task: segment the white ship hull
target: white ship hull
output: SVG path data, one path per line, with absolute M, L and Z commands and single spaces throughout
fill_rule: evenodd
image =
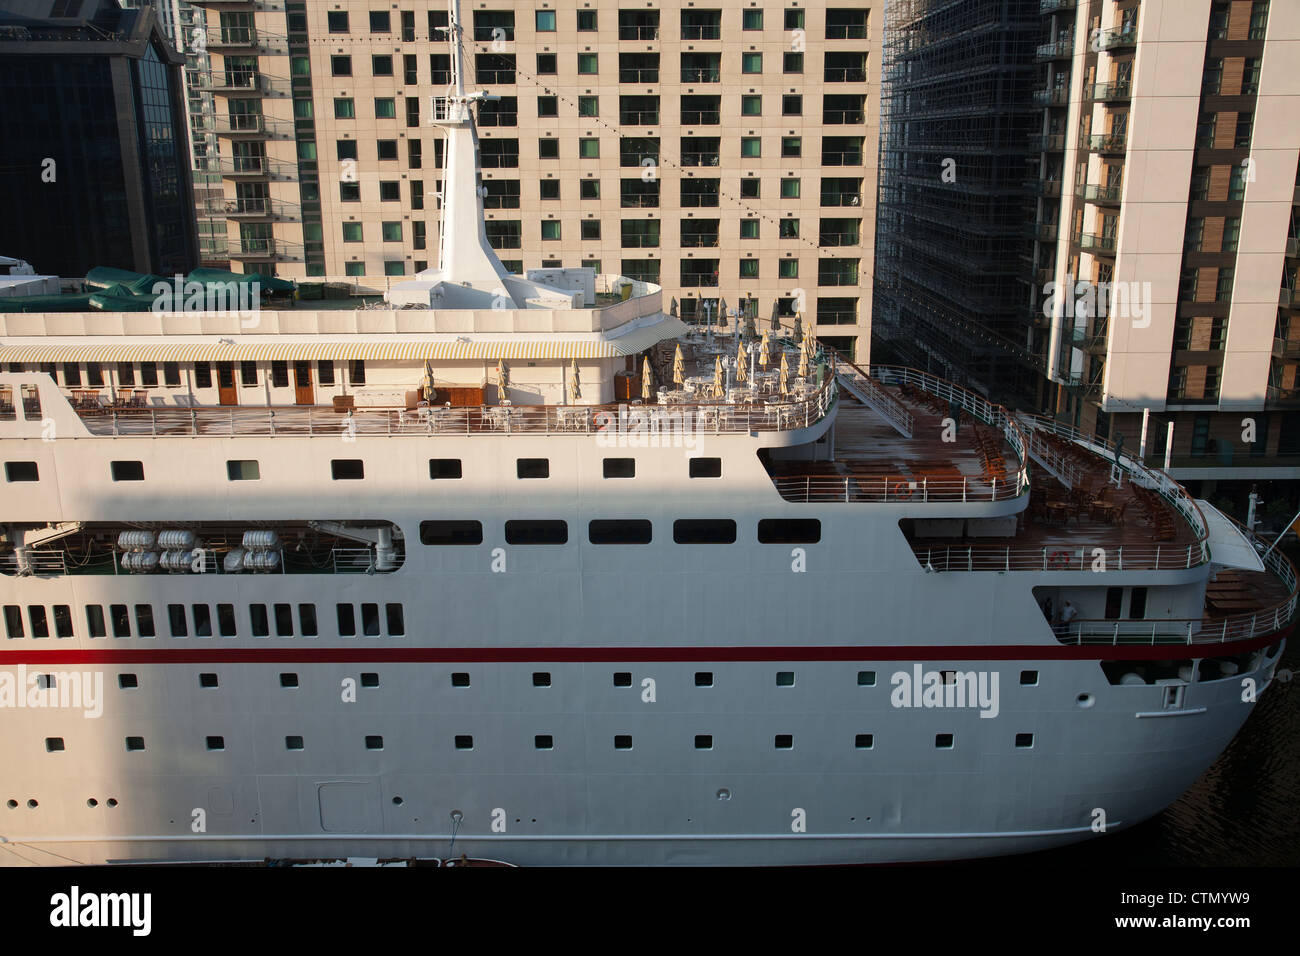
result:
M 517 863 L 854 863 L 963 858 L 1043 849 L 1131 826 L 1168 806 L 1212 763 L 1251 712 L 1242 679 L 1268 686 L 1282 634 L 1209 646 L 1062 646 L 1043 617 L 1033 588 L 1096 585 L 1088 571 L 929 573 L 918 563 L 897 521 L 933 504 L 794 504 L 781 500 L 754 452 L 769 435 L 714 436 L 688 454 L 721 455 L 726 481 L 689 478 L 682 448 L 608 449 L 583 436 L 205 439 L 4 442 L 5 457 L 38 458 L 42 474 L 62 476 L 9 506 L 11 519 L 112 517 L 119 522 L 306 519 L 388 519 L 405 532 L 405 562 L 393 574 L 121 575 L 0 576 L 0 605 L 152 605 L 158 637 L 25 637 L 0 647 L 0 669 L 103 672 L 102 717 L 67 708 L 5 707 L 0 762 L 7 768 L 6 863 L 481 855 Z M 916 669 L 997 674 L 997 706 L 899 706 L 893 675 Z M 1112 684 L 1100 661 L 1230 658 L 1241 662 L 1237 675 L 1189 682 L 1172 702 L 1164 684 Z M 167 605 L 233 605 L 239 622 L 235 637 L 168 636 Z M 401 604 L 405 634 L 342 637 L 333 605 Z M 656 531 L 648 545 L 600 546 L 585 540 L 590 519 L 648 517 Z M 482 520 L 483 543 L 468 547 L 422 547 L 418 523 L 429 518 Z M 726 515 L 738 523 L 734 545 L 675 545 L 673 520 Z M 564 519 L 570 539 L 563 546 L 508 546 L 501 526 L 514 518 Z M 821 541 L 796 547 L 756 542 L 760 518 L 819 517 Z M 1123 584 L 1204 589 L 1205 568 L 1125 572 Z M 248 607 L 289 605 L 292 636 L 251 636 Z M 150 481 L 132 486 L 89 480 L 120 459 L 141 458 Z M 255 495 L 227 480 L 222 462 L 235 457 L 262 462 Z M 636 458 L 636 481 L 601 479 L 601 458 L 613 454 Z M 462 457 L 462 481 L 428 481 L 428 457 Z M 365 460 L 365 482 L 330 481 L 330 458 Z M 547 457 L 551 478 L 534 482 L 515 477 L 515 457 Z M 319 634 L 301 637 L 302 604 L 314 605 Z M 968 515 L 1015 507 L 1002 502 L 951 506 Z M 125 737 L 143 737 L 143 749 L 127 752 Z

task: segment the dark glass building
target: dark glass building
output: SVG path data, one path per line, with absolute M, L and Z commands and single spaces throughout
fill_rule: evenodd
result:
M 946 377 L 1011 405 L 1027 407 L 1039 404 L 1046 328 L 1035 327 L 1028 286 L 1030 242 L 1025 230 L 1033 221 L 1034 199 L 1026 183 L 1032 136 L 1043 115 L 1032 99 L 1038 81 L 1034 55 L 1043 27 L 1038 0 L 893 0 L 887 5 L 882 74 L 882 108 L 872 353 L 875 364 L 906 364 Z
M 152 9 L 123 10 L 112 0 L 8 0 L 0 8 L 0 143 L 4 143 L 0 174 L 0 193 L 6 197 L 5 215 L 0 220 L 0 248 L 31 263 L 40 273 L 79 277 L 97 265 L 165 275 L 189 271 L 198 264 L 196 231 L 189 166 L 181 56 L 171 48 Z

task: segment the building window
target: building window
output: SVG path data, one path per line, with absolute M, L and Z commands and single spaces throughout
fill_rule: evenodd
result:
M 739 266 L 739 275 L 740 279 L 759 278 L 759 260 L 755 259 L 745 259 L 740 261 Z
M 556 15 L 554 11 L 535 11 L 535 28 L 536 32 L 556 32 Z
M 536 58 L 537 64 L 537 73 L 540 75 L 552 75 L 557 73 L 557 55 L 552 53 L 539 53 Z
M 349 32 L 349 14 L 345 11 L 329 11 L 327 14 L 327 21 L 328 31 L 332 33 L 345 33 Z
M 363 225 L 359 222 L 344 222 L 342 225 L 342 237 L 344 242 L 363 242 Z
M 758 74 L 762 73 L 762 53 L 756 52 L 742 54 L 742 73 L 747 74 Z
M 541 238 L 544 240 L 560 240 L 561 236 L 561 223 L 557 220 L 543 220 L 541 223 Z
M 761 181 L 756 178 L 745 178 L 740 181 L 740 194 L 742 198 L 760 198 L 761 188 Z
M 331 58 L 331 72 L 334 77 L 350 77 L 352 73 L 351 57 L 347 55 L 333 55 Z
M 804 53 L 783 53 L 783 72 L 787 74 L 802 74 L 804 71 Z
M 540 159 L 559 159 L 559 142 L 558 138 L 539 138 L 539 143 L 538 150 Z
M 787 94 L 782 96 L 782 116 L 798 116 L 802 115 L 802 96 L 795 94 Z
M 396 119 L 396 111 L 395 98 L 390 97 L 374 99 L 375 115 L 376 119 Z
M 801 137 L 782 137 L 781 142 L 781 156 L 787 158 L 796 158 L 801 157 L 801 145 L 802 141 Z
M 778 264 L 778 277 L 784 279 L 789 279 L 798 278 L 799 272 L 799 260 L 795 259 L 781 259 Z
M 581 75 L 594 75 L 598 73 L 598 54 L 578 54 L 578 73 Z
M 584 220 L 580 222 L 580 238 L 584 240 L 599 240 L 601 237 L 601 225 L 600 220 Z
M 761 157 L 761 138 L 757 137 L 742 137 L 740 154 L 742 158 L 757 158 Z
M 391 55 L 372 55 L 372 75 L 378 77 L 391 77 L 393 74 L 393 60 Z
M 392 241 L 402 241 L 402 221 L 384 221 L 381 224 L 382 240 L 387 242 Z
M 761 95 L 743 95 L 741 102 L 742 109 L 741 116 L 760 116 L 762 113 L 762 99 Z

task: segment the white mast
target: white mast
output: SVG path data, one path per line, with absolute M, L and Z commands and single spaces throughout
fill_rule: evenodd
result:
M 479 180 L 478 155 L 478 138 L 471 107 L 474 100 L 498 98 L 478 91 L 466 94 L 461 42 L 462 29 L 459 16 L 459 0 L 449 0 L 449 37 L 453 83 L 451 95 L 433 99 L 433 123 L 444 130 L 446 147 L 441 223 L 439 273 L 443 281 L 498 291 L 508 289 L 506 270 L 487 239 Z

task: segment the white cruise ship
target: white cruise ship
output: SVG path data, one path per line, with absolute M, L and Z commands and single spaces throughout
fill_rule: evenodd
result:
M 934 860 L 1029 852 L 1125 829 L 1169 806 L 1221 753 L 1267 688 L 1295 612 L 1294 568 L 1159 470 L 1052 421 L 1008 410 L 920 371 L 837 362 L 794 323 L 761 330 L 687 328 L 653 285 L 571 268 L 507 275 L 484 235 L 471 95 L 458 86 L 432 105 L 448 142 L 441 266 L 393 289 L 386 309 L 330 310 L 299 302 L 257 312 L 0 312 L 0 597 L 4 634 L 0 648 L 0 861 L 12 865 L 110 862 L 482 858 L 517 864 L 808 864 Z

